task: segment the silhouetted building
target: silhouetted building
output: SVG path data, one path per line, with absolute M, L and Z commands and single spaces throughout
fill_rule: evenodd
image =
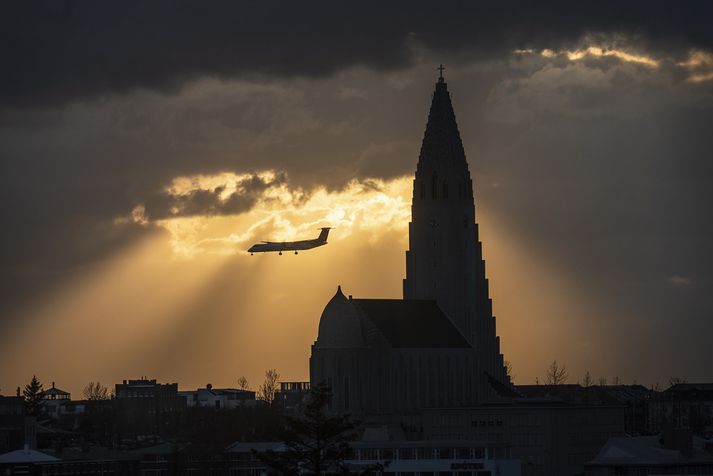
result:
M 204 388 L 200 388 L 194 391 L 179 391 L 178 395 L 185 399 L 187 407 L 192 407 L 196 406 L 220 409 L 233 409 L 245 406 L 251 406 L 256 404 L 255 396 L 255 392 L 247 390 L 228 388 L 214 388 L 210 383 Z
M 353 414 L 370 426 L 383 424 L 410 440 L 479 442 L 486 445 L 503 445 L 522 465 L 522 475 L 567 476 L 583 473 L 584 463 L 593 457 L 610 436 L 624 435 L 627 405 L 607 392 L 572 386 L 513 387 L 507 375 L 497 335 L 476 221 L 472 181 L 445 81 L 440 76 L 434 92 L 414 181 L 412 211 L 402 299 L 361 299 L 344 296 L 340 287 L 324 309 L 310 359 L 310 378 L 312 385 L 324 382 L 332 387 L 331 411 Z M 643 410 L 632 414 L 631 427 L 640 426 Z
M 123 436 L 154 435 L 162 435 L 174 431 L 179 424 L 181 415 L 186 410 L 186 402 L 184 398 L 178 395 L 178 383 L 160 384 L 154 379 L 141 379 L 137 380 L 129 380 L 115 386 L 115 397 L 113 401 L 116 427 L 119 434 Z
M 634 436 L 651 434 L 658 431 L 652 427 L 650 419 L 650 404 L 652 400 L 656 398 L 657 392 L 640 385 L 634 384 L 632 385 L 616 385 L 594 386 L 587 388 L 600 391 L 605 393 L 625 406 L 624 432 L 628 435 Z
M 23 399 L 20 397 L 12 397 L 0 396 L 0 453 L 2 453 L 23 448 L 26 443 L 31 443 L 26 440 L 26 431 L 28 426 L 34 424 L 35 417 L 26 417 L 24 408 Z
M 670 427 L 690 429 L 695 433 L 713 437 L 713 383 L 678 383 L 652 397 L 649 406 L 649 420 L 652 431 L 658 432 Z
M 713 455 L 709 442 L 694 438 L 689 431 L 679 432 L 675 434 L 671 433 L 661 436 L 617 437 L 609 439 L 595 458 L 586 464 L 584 476 L 608 476 L 631 475 L 639 476 L 660 475 L 713 475 Z
M 578 384 L 563 384 L 559 385 L 515 385 L 516 390 L 524 397 L 537 398 L 558 398 L 572 404 L 599 405 L 620 405 L 623 409 L 623 433 L 630 435 L 652 434 L 649 423 L 649 403 L 655 392 L 640 385 L 593 385 L 585 387 Z
M 610 436 L 623 434 L 624 413 L 625 407 L 619 404 L 587 403 L 570 403 L 558 398 L 523 398 L 497 404 L 484 404 L 469 408 L 425 410 L 423 414 L 423 436 L 427 439 L 441 440 L 446 439 L 484 441 L 505 444 L 510 448 L 512 457 L 522 462 L 522 476 L 568 476 L 581 474 L 585 463 L 593 458 Z
M 42 399 L 44 400 L 43 407 L 43 413 L 52 418 L 57 419 L 62 411 L 62 406 L 71 400 L 71 395 L 70 393 L 60 389 L 55 386 L 55 382 L 52 382 L 52 387 L 42 392 Z
M 472 182 L 446 84 L 441 76 L 435 88 L 414 182 L 412 221 L 409 226 L 409 249 L 406 254 L 406 278 L 403 283 L 404 299 L 347 299 L 339 288 L 325 308 L 320 320 L 318 337 L 312 348 L 310 363 L 310 378 L 312 385 L 327 382 L 333 389 L 333 410 L 384 420 L 397 421 L 431 407 L 462 407 L 499 399 L 501 389 L 509 394 L 509 382 L 500 352 L 475 217 Z
M 52 388 L 42 391 L 42 398 L 46 401 L 58 401 L 69 400 L 72 398 L 70 393 L 60 389 L 55 386 L 55 382 L 52 382 Z
M 309 394 L 310 392 L 310 382 L 280 382 L 280 388 L 275 397 L 275 403 L 282 413 L 289 413 L 297 411 L 302 403 Z
M 394 440 L 390 438 L 372 438 L 368 432 L 363 439 L 351 443 L 352 452 L 346 463 L 354 473 L 358 474 L 366 468 L 377 463 L 388 464 L 381 475 L 445 475 L 520 476 L 520 462 L 510 457 L 510 449 L 504 444 L 491 444 L 466 441 L 420 441 Z M 277 442 L 268 442 L 250 443 L 238 442 L 228 447 L 225 452 L 226 456 L 228 475 L 244 476 L 263 474 L 267 467 L 255 455 L 253 451 L 264 452 L 269 450 L 277 452 L 285 451 L 284 443 Z
M 105 476 L 132 476 L 140 473 L 139 456 L 130 452 L 124 452 L 107 448 L 88 447 L 64 448 L 57 450 L 43 450 L 39 451 L 27 449 L 19 450 L 6 454 L 0 455 L 0 474 L 15 475 L 31 475 L 42 476 L 46 475 Z M 154 474 L 168 474 L 167 472 Z

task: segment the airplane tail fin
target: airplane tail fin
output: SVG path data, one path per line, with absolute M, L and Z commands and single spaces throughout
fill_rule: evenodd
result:
M 321 230 L 318 240 L 323 241 L 321 242 L 326 242 L 331 227 L 322 227 Z

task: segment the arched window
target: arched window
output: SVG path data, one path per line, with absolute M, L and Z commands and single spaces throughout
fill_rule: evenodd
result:
M 433 171 L 432 178 L 432 199 L 436 199 L 438 198 L 437 179 L 437 174 Z

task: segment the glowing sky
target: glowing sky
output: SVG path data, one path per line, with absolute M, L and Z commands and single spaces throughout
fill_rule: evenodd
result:
M 589 370 L 594 377 L 665 384 L 671 376 L 710 381 L 713 266 L 713 219 L 709 209 L 713 199 L 713 49 L 704 12 L 671 12 L 651 5 L 639 24 L 623 22 L 605 9 L 593 17 L 569 10 L 567 23 L 525 5 L 504 25 L 477 10 L 444 15 L 440 23 L 419 5 L 405 21 L 388 6 L 367 30 L 358 21 L 364 11 L 346 18 L 327 9 L 338 28 L 321 30 L 314 38 L 289 26 L 306 13 L 253 12 L 270 27 L 241 30 L 195 5 L 205 22 L 186 32 L 182 10 L 159 28 L 179 55 L 165 57 L 166 45 L 149 39 L 149 30 L 123 30 L 137 11 L 150 16 L 166 13 L 149 7 L 103 7 L 78 1 L 74 10 L 49 13 L 76 23 L 41 19 L 11 30 L 18 38 L 0 94 L 0 137 L 3 153 L 0 179 L 3 208 L 0 321 L 0 393 L 10 394 L 34 374 L 78 395 L 89 380 L 110 384 L 144 375 L 188 388 L 205 385 L 234 386 L 242 374 L 256 387 L 265 369 L 276 368 L 285 380 L 307 380 L 309 348 L 316 336 L 319 314 L 338 286 L 357 297 L 401 298 L 412 182 L 438 64 L 443 63 L 475 185 L 476 211 L 502 348 L 518 383 L 532 383 L 554 358 L 566 364 L 573 382 Z M 298 254 L 249 256 L 244 250 L 257 241 L 314 238 L 321 226 L 334 226 L 327 246 Z M 51 53 L 57 43 L 76 53 L 60 64 Z M 472 15 L 474 28 L 461 29 L 448 20 Z M 33 32 L 48 39 L 48 52 L 32 47 Z M 111 53 L 99 62 L 91 44 Z M 75 42 L 67 30 L 95 41 Z

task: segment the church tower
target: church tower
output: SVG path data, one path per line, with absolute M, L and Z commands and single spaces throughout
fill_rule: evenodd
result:
M 415 177 L 404 289 L 404 299 L 371 299 L 346 297 L 340 287 L 324 308 L 310 358 L 310 380 L 312 384 L 327 383 L 333 390 L 332 411 L 352 414 L 372 421 L 393 424 L 417 432 L 422 431 L 422 423 L 415 423 L 424 409 L 466 407 L 513 397 L 500 352 L 476 222 L 472 182 L 446 84 L 441 73 L 436 85 Z
M 403 295 L 406 300 L 434 300 L 472 346 L 482 369 L 500 382 L 507 382 L 495 326 L 485 269 L 475 216 L 473 185 L 446 82 L 440 67 L 441 73 L 436 84 L 413 185 L 412 220 L 409 226 L 409 249 L 406 253 L 406 277 L 403 283 Z

